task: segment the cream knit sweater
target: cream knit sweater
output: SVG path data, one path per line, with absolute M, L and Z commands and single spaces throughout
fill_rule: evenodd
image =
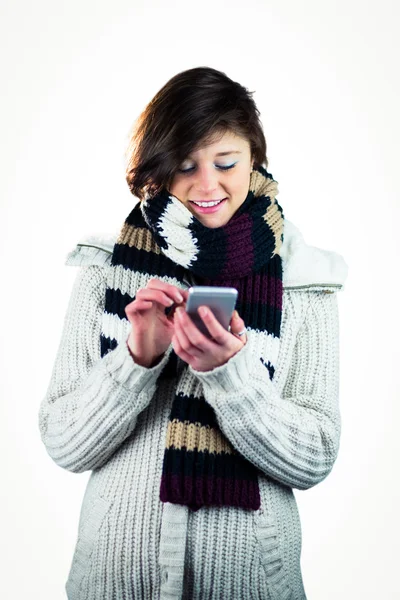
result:
M 83 501 L 75 551 L 66 587 L 68 600 L 302 600 L 306 599 L 300 567 L 301 525 L 293 488 L 305 490 L 319 483 L 329 474 L 337 457 L 340 437 L 339 386 L 339 331 L 337 295 L 347 276 L 347 265 L 339 254 L 307 245 L 298 229 L 286 219 L 282 250 L 284 291 L 280 349 L 274 378 L 271 382 L 267 370 L 252 353 L 252 338 L 227 364 L 206 373 L 195 373 L 203 384 L 206 400 L 215 410 L 220 427 L 233 445 L 264 474 L 259 477 L 261 507 L 257 512 L 230 507 L 205 507 L 194 513 L 186 507 L 160 502 L 159 491 L 168 420 L 174 395 L 173 381 L 156 382 L 169 354 L 151 370 L 135 364 L 123 339 L 115 349 L 100 359 L 100 330 L 107 274 L 114 239 L 87 238 L 68 255 L 67 264 L 80 266 L 66 315 L 61 340 L 47 393 L 41 403 L 39 415 L 40 434 L 50 457 L 60 466 L 76 473 L 92 470 Z

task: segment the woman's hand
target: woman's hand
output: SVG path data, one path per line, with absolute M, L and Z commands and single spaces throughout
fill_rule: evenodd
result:
M 146 286 L 138 291 L 134 300 L 125 307 L 126 316 L 133 326 L 127 341 L 128 347 L 136 363 L 145 367 L 155 366 L 170 344 L 174 330 L 173 317 L 173 311 L 167 316 L 164 309 L 184 302 L 187 298 L 187 292 L 157 279 L 151 279 Z
M 213 339 L 206 338 L 196 326 L 182 307 L 177 308 L 174 315 L 174 333 L 172 337 L 172 342 L 175 353 L 183 360 L 198 371 L 208 371 L 224 364 L 246 344 L 247 340 L 246 333 L 239 337 L 237 334 L 245 329 L 244 322 L 235 311 L 230 324 L 231 331 L 229 332 L 219 323 L 209 308 L 203 306 L 198 309 L 199 314 L 205 324 Z

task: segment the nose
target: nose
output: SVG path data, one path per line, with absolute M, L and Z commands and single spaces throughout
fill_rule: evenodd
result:
M 205 196 L 210 195 L 217 189 L 218 185 L 218 178 L 219 174 L 214 166 L 205 165 L 199 166 L 196 172 L 195 186 L 197 191 Z

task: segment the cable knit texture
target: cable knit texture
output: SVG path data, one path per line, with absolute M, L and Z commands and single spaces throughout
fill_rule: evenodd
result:
M 169 358 L 170 349 L 159 364 L 149 369 L 135 364 L 125 343 L 120 344 L 101 358 L 100 337 L 109 259 L 100 249 L 86 250 L 76 263 L 80 265 L 66 315 L 61 340 L 47 393 L 40 404 L 39 423 L 41 436 L 50 457 L 60 466 L 76 473 L 92 470 L 83 501 L 76 546 L 66 587 L 68 600 L 146 600 L 157 599 L 210 600 L 302 600 L 306 598 L 300 569 L 301 525 L 292 487 L 303 491 L 321 482 L 330 473 L 338 453 L 340 436 L 339 389 L 339 333 L 337 292 L 303 286 L 298 289 L 284 289 L 279 351 L 273 381 L 255 349 L 254 338 L 250 333 L 247 345 L 224 365 L 206 373 L 196 372 L 206 399 L 215 412 L 220 429 L 236 450 L 259 469 L 260 509 L 248 511 L 232 506 L 205 506 L 194 513 L 184 506 L 160 502 L 159 492 L 168 422 L 175 393 L 175 380 L 159 377 Z

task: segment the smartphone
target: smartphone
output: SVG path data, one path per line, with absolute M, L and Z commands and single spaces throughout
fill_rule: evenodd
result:
M 195 324 L 203 334 L 210 338 L 211 336 L 203 321 L 198 313 L 197 309 L 201 306 L 207 306 L 213 313 L 216 318 L 225 329 L 228 330 L 237 299 L 238 293 L 237 288 L 206 286 L 195 286 L 188 289 L 188 299 L 186 305 L 186 311 L 189 315 Z

